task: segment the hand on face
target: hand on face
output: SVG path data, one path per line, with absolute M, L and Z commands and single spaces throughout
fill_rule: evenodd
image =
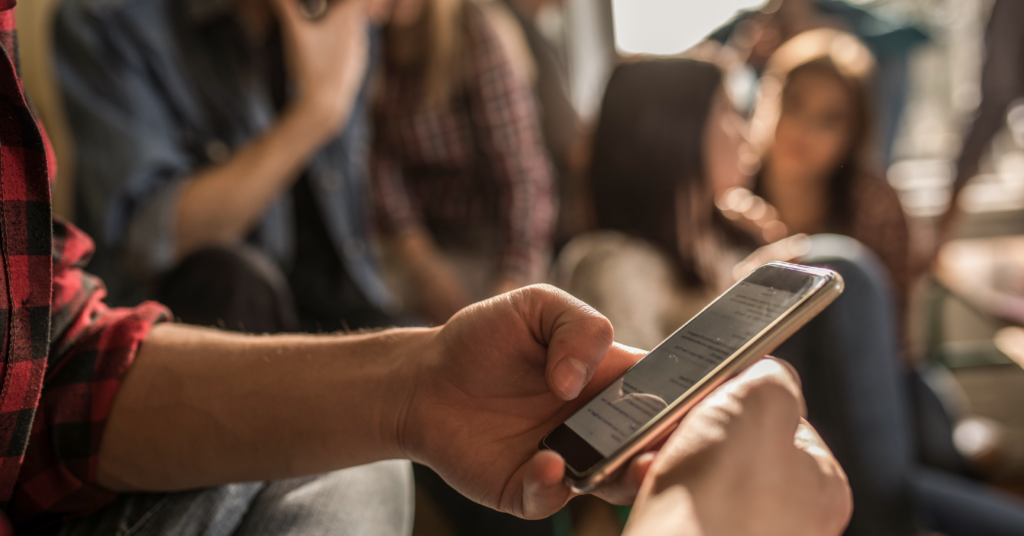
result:
M 324 14 L 316 20 L 309 20 L 297 0 L 272 0 L 271 4 L 280 22 L 287 68 L 297 90 L 296 107 L 306 113 L 314 125 L 328 135 L 336 132 L 347 119 L 363 82 L 368 64 L 368 0 L 347 0 L 340 2 L 329 2 Z
M 812 427 L 801 417 L 804 407 L 799 381 L 787 364 L 771 359 L 761 361 L 702 401 L 683 420 L 656 456 L 638 497 L 624 534 L 727 534 L 737 536 L 825 536 L 842 534 L 852 511 L 852 499 L 844 472 Z
M 526 518 L 542 518 L 557 512 L 573 495 L 563 482 L 564 462 L 558 454 L 548 451 L 538 452 L 539 439 L 645 354 L 613 344 L 611 323 L 593 309 L 553 287 L 532 285 L 469 307 L 458 313 L 436 335 L 430 351 L 418 361 L 417 384 L 410 395 L 401 439 L 410 458 L 430 466 L 460 492 L 481 504 Z M 636 460 L 618 483 L 605 487 L 599 495 L 616 503 L 631 502 L 651 458 Z

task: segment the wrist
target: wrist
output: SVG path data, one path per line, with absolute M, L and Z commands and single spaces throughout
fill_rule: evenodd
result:
M 290 105 L 285 115 L 286 120 L 290 120 L 296 125 L 298 137 L 310 140 L 317 148 L 341 130 L 349 114 L 349 108 L 336 99 L 330 99 L 325 97 L 309 96 L 299 98 Z
M 422 409 L 425 401 L 430 398 L 428 394 L 430 381 L 434 376 L 433 369 L 439 361 L 440 349 L 439 339 L 440 327 L 416 330 L 401 353 L 403 357 L 398 360 L 392 374 L 388 375 L 389 385 L 384 399 L 388 405 L 387 418 L 381 420 L 386 423 L 384 432 L 388 438 L 388 442 L 399 452 L 401 458 L 422 463 L 424 459 L 424 452 L 429 451 L 428 440 L 430 436 L 424 433 L 425 429 Z

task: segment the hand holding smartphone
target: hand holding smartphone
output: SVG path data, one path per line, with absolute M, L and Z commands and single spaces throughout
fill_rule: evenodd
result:
M 816 315 L 843 292 L 843 281 L 840 275 L 830 270 L 777 262 L 773 262 L 756 269 L 728 290 L 541 440 L 540 448 L 557 451 L 566 462 L 566 479 L 576 492 L 590 492 L 627 464 L 632 457 L 645 451 L 667 436 L 685 413 L 717 387 L 771 351 Z

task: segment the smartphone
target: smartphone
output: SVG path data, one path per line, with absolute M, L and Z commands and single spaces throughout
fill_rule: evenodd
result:
M 557 451 L 566 460 L 566 481 L 574 491 L 583 493 L 592 491 L 626 465 L 632 457 L 649 449 L 669 434 L 685 413 L 713 390 L 774 349 L 821 311 L 843 292 L 844 282 L 839 274 L 831 270 L 779 262 L 773 262 L 759 267 L 720 296 L 541 440 L 540 448 Z

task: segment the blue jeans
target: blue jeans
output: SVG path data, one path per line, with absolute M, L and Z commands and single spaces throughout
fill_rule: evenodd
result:
M 143 493 L 125 494 L 112 504 L 95 514 L 69 523 L 57 532 L 62 536 L 110 535 L 125 536 L 173 535 L 178 536 L 268 536 L 368 535 L 397 536 L 411 534 L 413 515 L 413 491 L 411 466 L 408 462 L 392 460 L 315 476 L 271 482 L 242 483 L 180 493 Z
M 920 467 L 914 460 L 909 402 L 901 366 L 892 295 L 884 270 L 871 252 L 851 238 L 835 235 L 812 236 L 812 251 L 802 262 L 834 269 L 846 280 L 846 291 L 834 303 L 773 353 L 791 363 L 801 373 L 809 418 L 847 472 L 854 497 L 854 514 L 846 534 L 852 536 L 913 535 L 916 522 L 949 536 L 1024 535 L 1024 503 L 958 475 Z

